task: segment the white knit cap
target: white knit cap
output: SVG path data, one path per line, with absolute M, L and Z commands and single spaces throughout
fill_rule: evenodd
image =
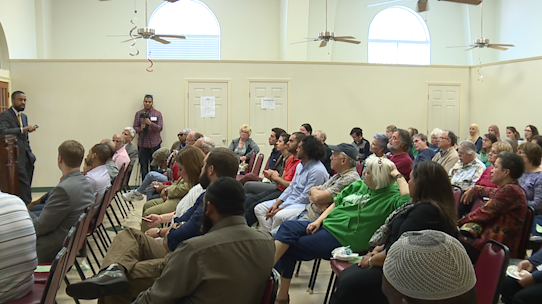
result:
M 384 275 L 389 283 L 400 293 L 413 299 L 428 300 L 438 300 L 447 299 L 462 295 L 475 287 L 476 279 L 472 264 L 462 244 L 456 239 L 440 231 L 429 230 L 405 232 L 388 250 L 383 269 Z

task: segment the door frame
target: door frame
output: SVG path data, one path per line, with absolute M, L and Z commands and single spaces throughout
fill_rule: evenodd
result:
M 290 110 L 291 98 L 290 94 L 291 88 L 291 79 L 281 78 L 247 78 L 247 94 L 246 92 L 247 100 L 247 121 L 250 121 L 250 86 L 251 82 L 283 82 L 287 83 L 287 96 L 288 100 L 287 111 L 287 123 L 286 130 L 290 130 Z
M 212 83 L 219 82 L 223 83 L 227 83 L 227 88 L 228 92 L 227 96 L 228 100 L 227 108 L 226 129 L 226 143 L 230 142 L 229 141 L 231 113 L 231 79 L 223 78 L 185 78 L 185 128 L 188 128 L 189 118 L 189 102 L 190 104 L 189 95 L 189 84 L 193 82 Z
M 463 83 L 459 82 L 448 82 L 442 81 L 444 82 L 434 81 L 426 81 L 426 104 L 425 109 L 426 125 L 426 129 L 428 133 L 433 130 L 429 130 L 429 87 L 432 85 L 438 85 L 443 86 L 447 85 L 452 86 L 459 86 L 459 130 L 456 131 L 459 139 L 462 129 L 463 117 L 462 113 L 463 107 Z M 429 136 L 430 138 L 430 134 L 425 134 Z

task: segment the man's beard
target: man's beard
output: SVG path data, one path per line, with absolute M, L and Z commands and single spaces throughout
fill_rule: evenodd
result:
M 210 217 L 206 215 L 206 206 L 207 206 L 206 202 L 204 202 L 203 213 L 202 221 L 200 230 L 202 234 L 206 234 L 213 226 L 213 223 Z
M 208 175 L 206 170 L 204 170 L 203 174 L 200 174 L 200 178 L 199 180 L 200 184 L 203 189 L 207 189 L 211 182 Z
M 395 147 L 390 143 L 388 143 L 387 146 L 388 149 L 391 150 L 399 150 L 400 146 L 400 144 Z

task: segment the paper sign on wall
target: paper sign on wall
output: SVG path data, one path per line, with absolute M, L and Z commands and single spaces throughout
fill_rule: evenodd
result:
M 273 98 L 261 98 L 261 108 L 264 109 L 275 109 L 275 99 Z
M 202 118 L 207 117 L 215 117 L 215 97 L 213 96 L 203 96 L 201 97 L 200 98 L 201 112 L 201 116 Z

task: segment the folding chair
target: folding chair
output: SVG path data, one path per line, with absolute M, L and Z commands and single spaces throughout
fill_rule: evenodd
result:
M 478 304 L 497 304 L 499 299 L 501 285 L 505 276 L 505 272 L 509 262 L 509 250 L 507 246 L 493 240 L 489 240 L 483 248 L 477 261 L 474 266 L 477 281 L 476 284 L 477 300 Z

